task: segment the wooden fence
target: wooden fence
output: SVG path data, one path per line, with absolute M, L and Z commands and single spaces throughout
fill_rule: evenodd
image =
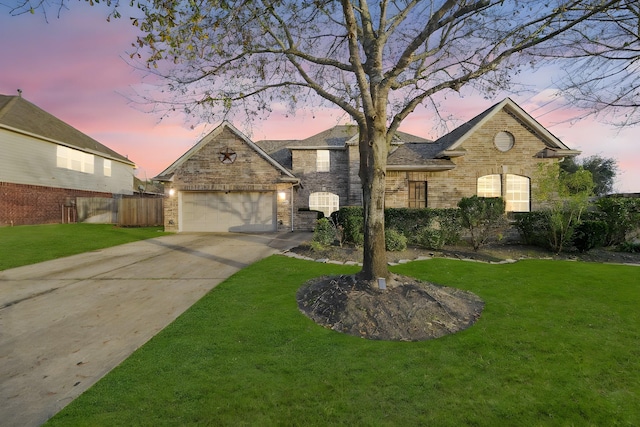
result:
M 87 198 L 77 197 L 75 206 L 77 214 L 77 221 L 89 223 L 106 223 L 117 224 L 121 226 L 160 226 L 164 224 L 163 213 L 163 198 L 143 198 L 137 197 L 115 198 Z
M 118 224 L 122 226 L 159 226 L 164 224 L 163 211 L 163 198 L 121 198 L 118 204 Z

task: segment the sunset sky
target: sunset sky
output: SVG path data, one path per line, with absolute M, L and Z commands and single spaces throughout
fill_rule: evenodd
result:
M 64 10 L 59 19 L 53 11 L 46 21 L 42 14 L 10 16 L 8 7 L 0 6 L 0 94 L 17 96 L 17 89 L 22 89 L 24 98 L 135 162 L 138 168 L 137 176 L 142 179 L 153 177 L 164 169 L 219 123 L 201 124 L 192 129 L 180 116 L 163 118 L 142 111 L 140 106 L 132 105 L 127 96 L 142 83 L 142 75 L 124 61 L 137 33 L 127 18 L 106 22 L 107 13 L 105 7 L 91 7 L 83 2 L 73 2 L 70 10 Z M 468 90 L 461 95 L 452 93 L 439 97 L 442 115 L 456 117 L 449 125 L 451 130 L 502 99 L 509 96 L 572 149 L 582 150 L 584 156 L 596 154 L 617 159 L 620 171 L 615 187 L 618 192 L 640 192 L 640 127 L 619 130 L 587 118 L 574 124 L 567 120 L 580 114 L 563 106 L 553 95 L 553 71 L 546 71 L 524 77 L 528 83 L 535 82 L 535 89 L 527 93 L 505 94 L 493 99 L 484 99 L 482 95 Z M 317 109 L 310 113 L 300 106 L 301 112 L 290 118 L 276 108 L 269 119 L 254 123 L 252 129 L 244 129 L 241 123 L 233 123 L 255 141 L 262 139 L 302 139 L 345 121 L 340 111 Z M 434 139 L 445 133 L 425 111 L 417 111 L 406 120 L 402 130 L 417 135 Z

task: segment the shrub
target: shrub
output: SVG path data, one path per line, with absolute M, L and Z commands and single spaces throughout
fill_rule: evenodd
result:
M 450 208 L 446 209 L 434 209 L 432 210 L 434 214 L 432 226 L 435 230 L 439 230 L 442 235 L 443 244 L 454 244 L 459 241 L 462 228 L 460 209 L 454 208 Z
M 435 229 L 428 227 L 423 227 L 416 234 L 416 244 L 422 247 L 433 249 L 441 249 L 446 243 L 445 233 L 440 229 Z
M 469 230 L 473 247 L 476 250 L 492 238 L 497 237 L 500 231 L 504 229 L 506 225 L 506 219 L 504 213 L 505 207 L 505 203 L 503 199 L 499 197 L 495 198 L 484 198 L 476 196 L 461 199 L 458 204 L 462 225 Z
M 362 245 L 364 241 L 364 230 L 363 207 L 343 207 L 338 212 L 334 212 L 332 215 L 335 224 L 342 227 L 343 241 L 352 243 L 358 246 Z
M 617 197 L 600 198 L 595 204 L 602 216 L 602 220 L 606 223 L 607 230 L 603 245 L 609 246 L 622 244 L 626 240 L 627 234 L 640 226 L 640 199 L 633 199 Z
M 581 252 L 585 252 L 589 250 L 602 245 L 606 236 L 607 227 L 606 222 L 594 220 L 583 220 L 575 229 L 573 239 L 573 243 L 577 250 Z
M 522 212 L 514 213 L 515 226 L 519 233 L 524 244 L 545 247 L 549 245 L 546 237 L 547 219 L 546 212 L 536 211 L 534 212 Z
M 387 251 L 402 251 L 406 249 L 407 245 L 407 237 L 401 233 L 394 229 L 386 229 L 385 232 L 385 243 Z
M 618 250 L 624 252 L 636 253 L 640 253 L 640 243 L 630 242 L 623 242 L 622 244 L 618 245 Z
M 335 239 L 336 235 L 334 226 L 328 218 L 322 218 L 317 221 L 313 236 L 312 241 L 322 246 L 327 246 L 332 245 Z

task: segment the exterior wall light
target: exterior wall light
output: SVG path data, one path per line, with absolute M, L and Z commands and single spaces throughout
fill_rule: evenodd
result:
M 284 192 L 279 192 L 278 195 L 279 200 L 283 201 L 286 200 L 286 193 Z
M 172 196 L 176 195 L 175 194 L 175 189 L 171 188 L 169 191 L 169 195 Z

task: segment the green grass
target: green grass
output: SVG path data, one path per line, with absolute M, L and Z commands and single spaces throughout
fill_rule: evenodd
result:
M 482 297 L 487 305 L 478 323 L 465 331 L 435 340 L 414 343 L 371 341 L 341 334 L 318 326 L 298 311 L 294 292 L 306 280 L 319 275 L 355 272 L 352 268 L 272 256 L 241 271 L 217 287 L 134 354 L 51 420 L 50 425 L 120 426 L 124 425 L 307 426 L 346 425 L 391 426 L 441 426 L 640 425 L 640 271 L 637 267 L 540 260 L 531 260 L 509 265 L 491 265 L 438 259 L 395 266 L 396 272 L 472 291 Z
M 121 228 L 106 224 L 52 224 L 48 225 L 6 227 L 0 227 L 0 271 L 7 269 L 77 254 L 168 234 L 163 232 L 161 227 Z

